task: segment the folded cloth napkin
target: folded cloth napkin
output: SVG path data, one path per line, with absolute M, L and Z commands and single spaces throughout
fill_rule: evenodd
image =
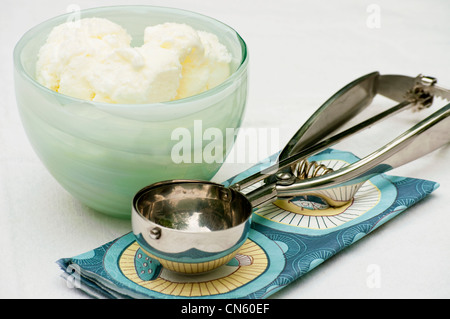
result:
M 63 277 L 76 287 L 97 298 L 249 298 L 260 299 L 265 298 L 278 291 L 334 255 L 355 242 L 431 193 L 438 187 L 437 182 L 379 174 L 363 184 L 351 203 L 339 208 L 327 207 L 326 203 L 313 196 L 300 196 L 285 200 L 279 200 L 254 210 L 251 229 L 247 240 L 233 260 L 211 272 L 194 276 L 183 276 L 166 270 L 157 261 L 147 256 L 140 248 L 131 232 L 86 253 L 70 258 L 63 258 L 57 261 L 63 271 Z M 314 156 L 310 160 L 325 164 L 327 167 L 338 168 L 359 159 L 354 154 L 330 149 Z M 222 184 L 228 186 L 262 169 L 265 164 L 276 161 L 276 154 L 269 159 L 230 179 Z

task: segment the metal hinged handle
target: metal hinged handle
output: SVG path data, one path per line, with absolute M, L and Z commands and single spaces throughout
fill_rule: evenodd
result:
M 388 144 L 358 162 L 340 170 L 322 176 L 299 181 L 293 178 L 293 166 L 309 157 L 374 124 L 406 109 L 419 110 L 430 107 L 435 96 L 450 100 L 450 90 L 438 87 L 436 78 L 421 75 L 414 77 L 399 75 L 381 75 L 377 72 L 373 72 L 352 82 L 339 91 L 317 110 L 295 135 L 282 151 L 276 164 L 241 181 L 230 186 L 235 189 L 241 191 L 247 187 L 265 179 L 265 184 L 258 189 L 247 194 L 253 204 L 257 206 L 271 200 L 275 197 L 295 196 L 309 192 L 318 192 L 329 199 L 329 203 L 335 206 L 348 202 L 349 198 L 338 199 L 322 194 L 325 189 L 344 183 L 350 188 L 345 191 L 353 196 L 363 182 L 376 174 L 382 173 L 418 158 L 442 146 L 450 141 L 450 135 L 449 104 L 433 114 Z M 368 106 L 376 94 L 381 94 L 400 103 L 399 104 L 331 137 L 327 137 L 351 118 Z

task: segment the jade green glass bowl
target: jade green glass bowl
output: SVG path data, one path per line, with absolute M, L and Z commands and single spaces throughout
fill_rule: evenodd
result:
M 215 157 L 214 161 L 204 161 L 202 156 L 204 149 L 211 142 L 203 139 L 202 133 L 209 128 L 219 129 L 223 135 L 223 159 L 233 142 L 235 136 L 225 136 L 241 125 L 246 103 L 248 58 L 246 44 L 236 31 L 215 19 L 200 14 L 177 9 L 147 6 L 117 6 L 81 10 L 79 18 L 95 17 L 106 18 L 123 26 L 134 39 L 132 45 L 142 45 L 145 26 L 168 22 L 185 23 L 198 30 L 203 30 L 216 34 L 232 55 L 232 74 L 226 81 L 212 89 L 194 96 L 170 102 L 147 104 L 113 104 L 92 102 L 69 97 L 53 91 L 39 84 L 35 79 L 35 66 L 39 50 L 53 27 L 72 19 L 71 14 L 62 15 L 41 23 L 27 32 L 18 42 L 14 51 L 14 71 L 16 98 L 22 122 L 32 147 L 51 174 L 70 194 L 89 207 L 111 216 L 131 218 L 130 204 L 135 193 L 145 186 L 162 180 L 179 179 L 210 180 L 224 162 Z M 186 147 L 189 135 L 191 139 L 190 147 L 191 160 L 174 161 L 171 155 L 173 148 L 181 143 Z M 183 128 L 184 135 L 171 135 L 178 128 Z M 225 147 L 226 139 L 229 145 Z

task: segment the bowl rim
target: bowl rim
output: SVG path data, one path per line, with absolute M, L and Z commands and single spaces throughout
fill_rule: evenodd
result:
M 112 103 L 87 100 L 70 96 L 51 90 L 40 83 L 30 74 L 24 68 L 21 58 L 21 53 L 29 38 L 38 32 L 43 27 L 48 24 L 65 17 L 69 17 L 72 13 L 70 12 L 55 16 L 45 20 L 26 31 L 17 42 L 13 51 L 13 56 L 14 70 L 17 72 L 30 83 L 49 94 L 77 103 L 88 103 L 97 106 L 118 108 L 134 106 L 135 107 L 148 108 L 164 106 L 165 107 L 178 107 L 181 105 L 190 103 L 193 101 L 205 99 L 211 97 L 225 89 L 244 73 L 248 64 L 249 56 L 247 44 L 237 31 L 226 23 L 209 16 L 193 11 L 171 7 L 147 5 L 115 5 L 113 6 L 99 6 L 80 10 L 80 16 L 84 13 L 92 13 L 97 11 L 146 8 L 160 10 L 167 10 L 172 12 L 187 13 L 196 17 L 216 23 L 225 27 L 234 33 L 241 48 L 242 56 L 240 61 L 235 71 L 230 76 L 217 86 L 200 93 L 180 99 L 168 101 L 149 103 Z
M 132 204 L 131 215 L 135 217 L 139 217 L 142 222 L 149 226 L 157 227 L 166 232 L 173 232 L 178 233 L 189 234 L 218 233 L 228 232 L 234 229 L 236 229 L 250 222 L 250 224 L 252 219 L 253 213 L 253 209 L 250 203 L 245 195 L 238 191 L 234 190 L 232 191 L 247 200 L 250 206 L 250 209 L 247 216 L 243 219 L 241 223 L 228 228 L 227 229 L 215 230 L 209 232 L 205 232 L 185 230 L 168 227 L 159 224 L 145 217 L 137 207 L 139 201 L 143 195 L 147 192 L 153 189 L 158 188 L 165 185 L 176 184 L 194 183 L 201 184 L 207 184 L 212 185 L 218 187 L 228 189 L 224 185 L 214 182 L 205 180 L 189 179 L 177 179 L 171 180 L 160 181 L 144 187 L 137 192 L 134 196 L 132 200 Z

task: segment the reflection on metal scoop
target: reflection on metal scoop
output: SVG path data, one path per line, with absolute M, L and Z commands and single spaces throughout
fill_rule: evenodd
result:
M 431 106 L 434 95 L 450 100 L 450 91 L 437 87 L 435 79 L 421 76 L 415 78 L 393 75 L 380 75 L 374 72 L 354 81 L 332 96 L 300 129 L 282 151 L 276 164 L 228 187 L 210 182 L 181 180 L 165 181 L 148 186 L 137 193 L 132 204 L 132 228 L 139 244 L 148 255 L 157 259 L 166 269 L 187 274 L 194 274 L 210 271 L 228 262 L 236 253 L 247 237 L 253 208 L 280 198 L 289 198 L 305 195 L 321 196 L 330 206 L 340 206 L 349 202 L 363 183 L 374 176 L 412 161 L 450 142 L 450 103 L 378 150 L 355 163 L 334 171 L 326 167 L 307 162 L 307 158 L 372 125 L 407 108 L 421 109 Z M 377 93 L 401 103 L 344 131 L 329 137 L 335 131 L 370 104 Z M 260 181 L 263 185 L 249 193 L 245 191 Z
M 141 190 L 135 197 L 133 202 L 132 221 L 133 231 L 140 246 L 149 256 L 158 259 L 165 269 L 188 274 L 202 273 L 216 268 L 228 262 L 236 255 L 237 251 L 247 238 L 252 211 L 252 207 L 244 195 L 236 191 L 211 182 L 187 180 L 174 180 L 154 184 Z

